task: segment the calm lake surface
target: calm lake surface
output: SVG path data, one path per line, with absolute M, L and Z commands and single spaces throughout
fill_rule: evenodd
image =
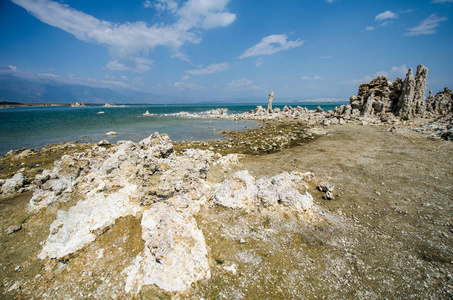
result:
M 96 142 L 106 139 L 115 144 L 118 140 L 130 140 L 137 142 L 147 137 L 154 132 L 167 133 L 173 141 L 222 139 L 217 133 L 223 130 L 241 130 L 255 126 L 253 121 L 239 121 L 212 119 L 198 119 L 167 116 L 162 115 L 182 112 L 199 113 L 212 109 L 221 108 L 228 108 L 229 113 L 240 113 L 255 109 L 256 104 L 239 105 L 225 104 L 216 105 L 128 105 L 124 107 L 113 107 L 91 106 L 72 108 L 68 106 L 36 107 L 10 108 L 0 110 L 0 155 L 12 150 L 24 148 L 40 148 L 49 144 L 69 141 Z M 333 110 L 335 105 L 320 105 L 325 110 Z M 105 136 L 108 131 L 117 131 L 117 136 Z M 300 105 L 315 110 L 317 105 Z M 147 111 L 154 116 L 142 116 Z M 277 104 L 273 106 L 283 108 L 284 104 Z M 298 106 L 293 103 L 287 105 Z

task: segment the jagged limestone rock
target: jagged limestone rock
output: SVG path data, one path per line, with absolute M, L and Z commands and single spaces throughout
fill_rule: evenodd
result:
M 265 208 L 270 212 L 284 210 L 303 213 L 312 207 L 313 203 L 313 197 L 306 191 L 308 182 L 314 180 L 312 173 L 302 173 L 296 172 L 290 173 L 284 172 L 270 179 L 262 178 L 256 181 L 254 177 L 246 170 L 236 173 L 224 182 L 216 189 L 214 202 L 219 205 L 230 208 L 237 209 L 242 209 L 248 212 L 261 207 Z
M 130 184 L 121 189 L 117 192 L 109 194 L 101 193 L 97 193 L 85 200 L 79 202 L 67 211 L 59 210 L 56 219 L 50 226 L 50 233 L 38 257 L 41 259 L 52 258 L 63 261 L 78 253 L 84 246 L 93 241 L 119 218 L 130 215 L 136 215 L 140 210 L 139 200 L 136 196 L 137 186 Z
M 20 172 L 15 174 L 12 178 L 5 180 L 5 181 L 1 188 L 2 188 L 2 192 L 5 194 L 12 193 L 17 191 L 24 186 L 25 180 L 25 176 Z
M 351 118 L 352 115 L 356 115 L 357 110 L 363 118 L 378 117 L 387 121 L 389 115 L 416 117 L 424 117 L 427 110 L 429 111 L 427 100 L 425 98 L 428 69 L 422 65 L 418 65 L 415 77 L 412 69 L 409 69 L 403 82 L 399 77 L 393 82 L 389 81 L 386 76 L 379 76 L 368 83 L 361 84 L 357 96 L 351 96 L 349 104 L 351 108 L 351 112 L 344 107 L 336 108 L 334 114 L 338 117 Z
M 208 254 L 204 237 L 195 220 L 191 215 L 178 212 L 171 206 L 165 203 L 156 203 L 144 211 L 141 223 L 142 229 L 142 238 L 145 242 L 144 250 L 133 260 L 132 265 L 123 271 L 127 274 L 125 292 L 138 293 L 143 285 L 155 284 L 160 288 L 170 292 L 181 292 L 189 288 L 193 282 L 210 278 L 210 269 L 208 261 Z
M 415 90 L 415 79 L 413 75 L 413 70 L 410 68 L 408 72 L 404 81 L 403 82 L 401 94 L 397 104 L 396 105 L 396 114 L 401 116 L 406 115 L 406 116 L 411 114 L 412 113 L 411 109 L 413 105 L 414 94 Z
M 426 111 L 434 115 L 439 115 L 449 113 L 453 113 L 453 96 L 452 92 L 449 88 L 445 87 L 443 91 L 439 92 L 434 96 L 433 97 L 431 92 L 430 97 L 429 96 L 427 102 L 427 107 Z

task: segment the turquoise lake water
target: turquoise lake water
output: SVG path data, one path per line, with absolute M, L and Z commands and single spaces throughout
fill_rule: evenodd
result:
M 24 148 L 40 148 L 49 144 L 69 141 L 96 142 L 106 139 L 115 144 L 118 140 L 130 140 L 137 142 L 147 137 L 154 132 L 167 133 L 172 141 L 221 139 L 223 137 L 215 133 L 223 130 L 242 130 L 246 127 L 254 127 L 254 121 L 237 121 L 213 119 L 199 119 L 164 116 L 161 115 L 181 112 L 198 113 L 212 109 L 221 108 L 228 108 L 230 113 L 240 113 L 255 109 L 256 104 L 240 105 L 229 105 L 131 105 L 124 107 L 113 107 L 91 106 L 72 108 L 68 106 L 9 108 L 0 110 L 0 155 L 12 150 Z M 320 105 L 325 110 L 332 110 L 336 105 Z M 108 131 L 117 131 L 117 136 L 105 136 Z M 300 105 L 315 110 L 317 105 Z M 142 116 L 147 110 L 156 116 Z M 283 108 L 284 104 L 277 104 L 273 106 Z M 98 114 L 101 110 L 104 114 Z M 297 106 L 293 102 L 292 106 Z

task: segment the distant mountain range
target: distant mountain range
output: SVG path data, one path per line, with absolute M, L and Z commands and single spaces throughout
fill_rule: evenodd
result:
M 74 102 L 97 103 L 149 103 L 153 104 L 160 103 L 168 103 L 181 101 L 181 99 L 167 97 L 158 95 L 125 89 L 120 89 L 116 90 L 77 84 L 71 84 L 55 81 L 32 78 L 33 79 L 18 77 L 8 74 L 0 74 L 0 101 L 38 104 L 51 103 L 69 103 Z
M 205 104 L 228 103 L 260 103 L 265 106 L 267 102 L 267 96 L 256 98 L 212 99 L 210 100 L 184 97 L 166 96 L 143 92 L 130 89 L 122 88 L 115 89 L 91 86 L 83 84 L 76 84 L 35 76 L 16 76 L 10 73 L 0 72 L 0 102 L 16 102 L 26 104 L 35 104 L 68 103 L 81 102 L 95 104 L 113 103 L 118 104 L 137 104 L 141 103 L 154 104 L 171 104 L 192 103 Z M 345 102 L 348 99 L 323 98 L 301 101 L 296 101 L 290 98 L 280 98 L 273 103 L 292 103 L 296 104 L 309 103 Z M 4 66 L 0 66 L 0 71 L 7 69 L 9 72 L 9 67 Z M 20 73 L 28 75 L 29 73 Z

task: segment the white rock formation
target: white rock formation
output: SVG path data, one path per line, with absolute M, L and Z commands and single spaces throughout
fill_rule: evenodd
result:
M 25 182 L 25 178 L 23 174 L 20 172 L 18 173 L 16 173 L 12 178 L 5 180 L 5 181 L 1 188 L 2 188 L 3 193 L 8 194 L 8 193 L 12 193 L 17 191 L 22 187 L 23 187 Z
M 247 170 L 243 170 L 236 173 L 226 180 L 216 189 L 214 200 L 216 204 L 226 207 L 236 209 L 236 208 L 243 209 L 248 212 L 259 207 L 272 210 L 285 209 L 302 213 L 311 208 L 313 204 L 313 197 L 306 191 L 308 182 L 314 180 L 313 173 L 302 173 L 296 172 L 290 173 L 284 172 L 269 179 L 262 178 L 257 181 Z
M 267 107 L 267 112 L 271 113 L 273 112 L 272 107 L 272 103 L 274 98 L 274 94 L 272 91 L 269 95 L 269 97 Z
M 98 235 L 102 233 L 118 219 L 125 216 L 130 215 L 134 216 L 140 211 L 139 200 L 136 196 L 137 186 L 133 185 L 128 185 L 116 192 L 109 194 L 101 193 L 97 193 L 85 200 L 79 202 L 67 211 L 58 210 L 56 219 L 50 226 L 50 233 L 44 245 L 42 250 L 38 256 L 40 259 L 53 258 L 60 260 L 65 260 L 76 253 L 89 243 L 94 241 Z
M 155 284 L 160 288 L 172 292 L 180 292 L 186 290 L 193 282 L 210 278 L 210 270 L 208 260 L 208 255 L 204 237 L 201 230 L 197 226 L 196 222 L 192 216 L 178 212 L 170 205 L 163 203 L 156 203 L 143 213 L 142 222 L 142 237 L 145 242 L 145 247 L 141 254 L 136 257 L 130 266 L 123 271 L 127 274 L 126 283 L 126 292 L 138 293 L 143 285 Z

